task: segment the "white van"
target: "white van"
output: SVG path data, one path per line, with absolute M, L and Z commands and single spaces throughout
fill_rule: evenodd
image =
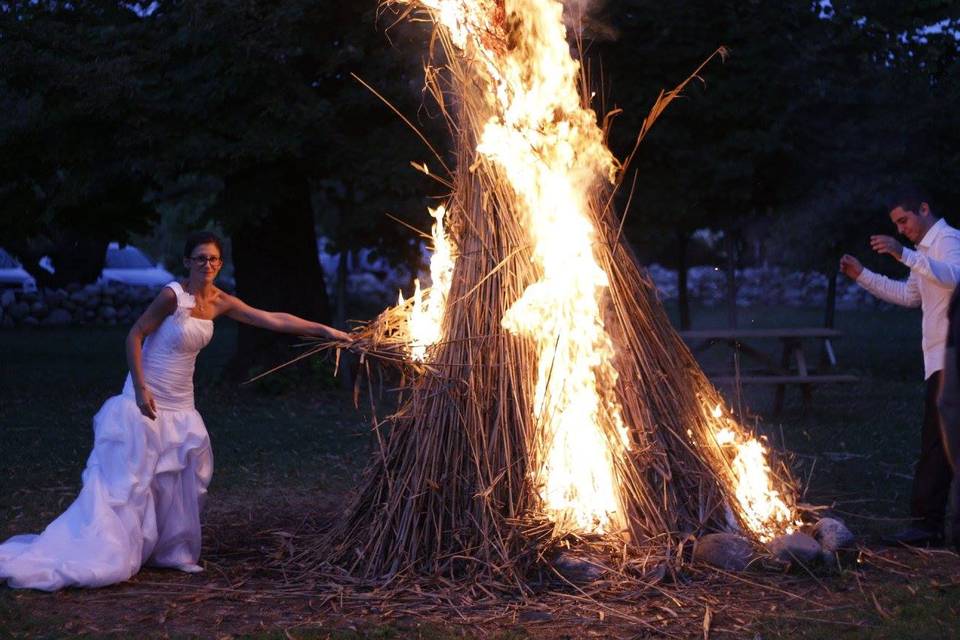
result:
M 17 289 L 26 292 L 33 292 L 37 291 L 37 286 L 35 278 L 22 268 L 22 265 L 12 256 L 2 248 L 0 248 L 0 290 L 7 289 Z
M 121 248 L 117 242 L 111 242 L 107 248 L 104 268 L 99 279 L 100 283 L 115 282 L 131 285 L 159 287 L 172 281 L 176 278 L 159 263 L 154 263 L 143 251 L 129 244 Z

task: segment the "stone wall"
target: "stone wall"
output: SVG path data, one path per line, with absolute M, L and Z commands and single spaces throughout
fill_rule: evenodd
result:
M 46 289 L 35 293 L 8 290 L 0 294 L 0 328 L 19 326 L 52 326 L 94 324 L 131 324 L 143 311 L 156 295 L 160 288 L 112 284 L 73 285 L 57 290 Z M 781 306 L 816 308 L 825 306 L 827 279 L 822 274 L 795 272 L 773 267 L 744 269 L 737 272 L 737 306 Z M 691 300 L 705 306 L 718 306 L 726 303 L 726 275 L 723 270 L 712 267 L 691 268 L 688 277 Z M 837 305 L 839 309 L 888 307 L 844 276 L 838 282 Z M 397 298 L 396 284 L 378 279 L 372 274 L 362 274 L 363 279 L 350 279 L 351 294 L 361 294 L 366 299 L 383 298 L 385 307 Z M 669 300 L 677 298 L 677 273 L 653 263 L 648 268 L 663 300 Z
M 7 328 L 18 326 L 53 326 L 98 324 L 105 325 L 129 325 L 140 315 L 158 293 L 159 287 L 144 287 L 110 283 L 111 284 L 69 285 L 64 289 L 46 289 L 32 293 L 10 290 L 0 292 L 0 327 Z
M 763 307 L 782 306 L 798 308 L 821 308 L 825 306 L 828 283 L 826 276 L 815 272 L 795 272 L 776 267 L 760 267 L 738 270 L 736 275 L 737 289 L 737 305 L 744 307 L 758 306 Z M 702 266 L 691 268 L 688 273 L 688 290 L 692 301 L 710 307 L 726 304 L 726 271 L 717 267 Z M 837 285 L 837 309 L 846 309 L 889 307 L 887 303 L 882 302 L 845 276 L 840 276 Z M 677 299 L 678 294 L 677 272 L 654 264 L 647 268 L 663 300 Z

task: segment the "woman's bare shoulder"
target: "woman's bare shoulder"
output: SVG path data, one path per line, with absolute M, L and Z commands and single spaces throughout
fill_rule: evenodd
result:
M 174 306 L 175 308 L 177 301 L 177 294 L 169 285 L 161 288 L 154 300 L 153 304 L 165 307 Z
M 215 294 L 218 301 L 222 301 L 226 303 L 232 303 L 237 301 L 239 299 L 237 297 L 219 288 L 215 288 Z
M 154 299 L 133 325 L 131 332 L 141 332 L 141 335 L 146 335 L 150 333 L 162 322 L 165 317 L 173 314 L 177 307 L 177 293 L 167 285 L 159 291 Z
M 219 288 L 215 288 L 215 295 L 214 304 L 218 311 L 218 315 L 226 313 L 234 309 L 236 309 L 241 302 L 237 297 Z

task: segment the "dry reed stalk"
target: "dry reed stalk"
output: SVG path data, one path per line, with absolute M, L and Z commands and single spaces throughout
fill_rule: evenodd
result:
M 407 397 L 384 436 L 377 432 L 380 447 L 353 502 L 336 525 L 316 546 L 298 554 L 298 566 L 325 572 L 341 566 L 346 574 L 388 582 L 398 575 L 424 575 L 523 590 L 530 570 L 556 550 L 574 545 L 603 556 L 618 571 L 644 556 L 644 567 L 682 562 L 684 535 L 735 528 L 748 532 L 735 506 L 735 479 L 728 460 L 713 443 L 714 433 L 704 408 L 724 402 L 669 322 L 651 282 L 620 235 L 622 223 L 611 211 L 611 191 L 598 185 L 590 201 L 598 236 L 594 255 L 609 277 L 609 294 L 603 309 L 604 321 L 616 349 L 617 380 L 599 380 L 617 397 L 633 443 L 629 454 L 614 458 L 628 530 L 610 538 L 564 535 L 541 514 L 536 473 L 546 445 L 538 435 L 532 408 L 538 359 L 532 341 L 510 335 L 500 325 L 501 318 L 540 273 L 531 256 L 527 219 L 500 170 L 475 152 L 482 128 L 492 114 L 478 62 L 460 56 L 443 29 L 433 35 L 446 56 L 442 73 L 436 65 L 427 72 L 427 86 L 451 124 L 456 152 L 447 230 L 459 248 L 440 343 L 431 348 L 429 366 L 414 365 L 405 357 L 407 308 L 392 308 L 358 331 L 354 349 L 405 368 Z M 612 425 L 602 425 L 611 443 L 619 437 Z M 648 119 L 651 123 L 666 105 L 661 98 Z M 506 46 L 505 31 L 488 34 Z

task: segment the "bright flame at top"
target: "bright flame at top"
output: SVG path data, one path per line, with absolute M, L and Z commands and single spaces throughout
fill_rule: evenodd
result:
M 434 10 L 434 19 L 447 27 L 454 44 L 480 60 L 492 86 L 486 98 L 494 113 L 483 129 L 477 152 L 502 168 L 529 223 L 533 246 L 533 259 L 543 272 L 542 278 L 530 286 L 501 320 L 508 332 L 533 338 L 539 350 L 538 378 L 533 405 L 542 449 L 537 475 L 543 507 L 560 529 L 599 533 L 620 529 L 625 525 L 614 464 L 629 448 L 629 440 L 613 390 L 617 373 L 610 363 L 615 352 L 599 309 L 609 283 L 606 274 L 598 264 L 592 247 L 597 238 L 586 195 L 595 191 L 599 180 L 613 180 L 617 164 L 605 145 L 594 112 L 583 108 L 577 86 L 579 65 L 570 55 L 561 3 L 554 0 L 513 0 L 508 18 L 495 1 L 426 0 L 422 3 Z M 511 31 L 496 38 L 489 37 L 509 21 Z
M 614 389 L 618 375 L 612 364 L 614 348 L 600 311 L 609 283 L 593 252 L 597 239 L 588 198 L 602 180 L 613 181 L 619 165 L 605 146 L 593 112 L 583 107 L 578 89 L 579 64 L 570 55 L 563 18 L 563 4 L 557 0 L 511 0 L 507 9 L 503 0 L 419 0 L 447 30 L 452 43 L 478 64 L 476 69 L 490 87 L 484 96 L 493 114 L 481 132 L 477 154 L 500 168 L 517 198 L 515 205 L 525 214 L 533 243 L 532 257 L 543 277 L 529 287 L 503 317 L 500 324 L 511 333 L 532 338 L 538 349 L 538 377 L 533 404 L 540 464 L 535 473 L 543 509 L 560 530 L 599 533 L 619 530 L 626 524 L 615 466 L 631 447 Z M 741 513 L 748 527 L 762 540 L 791 529 L 796 518 L 775 489 L 762 443 L 742 434 L 737 423 L 724 417 L 720 405 L 705 409 L 705 416 L 714 426 L 714 444 L 726 461 Z

